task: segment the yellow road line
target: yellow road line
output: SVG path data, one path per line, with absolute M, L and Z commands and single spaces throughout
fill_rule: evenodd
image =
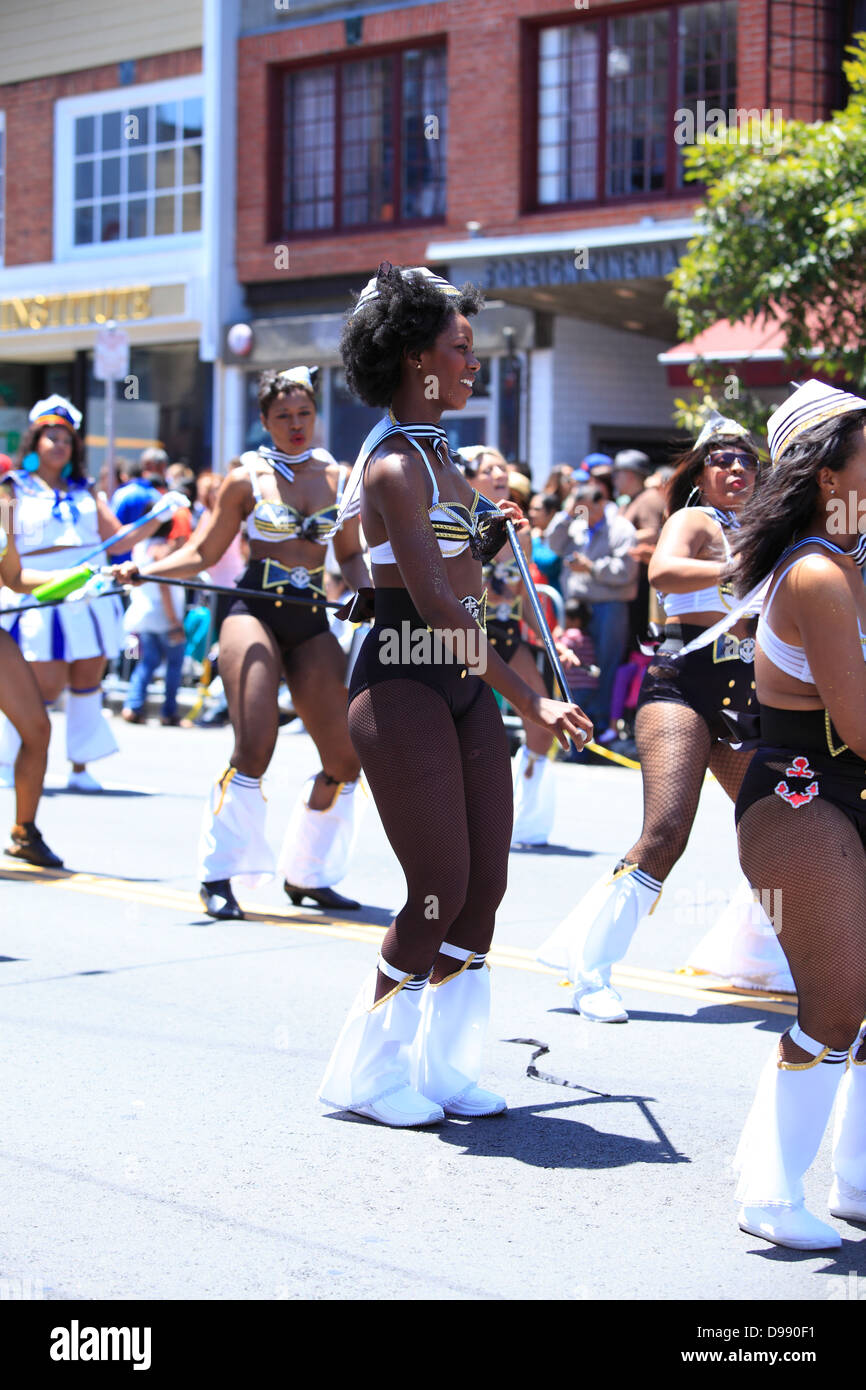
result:
M 0 871 L 0 880 L 28 881 L 80 894 L 202 914 L 203 909 L 198 894 L 168 887 L 163 888 L 105 876 L 38 869 L 25 864 L 4 864 Z M 689 977 L 653 969 L 622 966 L 614 969 L 613 978 L 617 985 L 677 997 L 794 1015 L 797 1007 L 790 995 L 740 992 L 711 984 L 702 987 L 685 982 Z M 387 928 L 381 926 L 303 914 L 303 910 L 275 907 L 264 910 L 248 904 L 249 921 L 267 923 L 324 937 L 378 944 Z M 554 977 L 562 973 L 536 961 L 532 951 L 514 946 L 496 945 L 488 953 L 491 964 Z

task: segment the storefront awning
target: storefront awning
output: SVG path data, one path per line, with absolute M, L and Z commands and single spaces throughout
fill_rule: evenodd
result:
M 784 321 L 775 314 L 758 315 L 752 322 L 720 320 L 688 342 L 682 343 L 658 355 L 658 361 L 665 366 L 669 385 L 673 387 L 690 386 L 688 367 L 698 359 L 717 364 L 730 363 L 747 386 L 759 387 L 787 384 L 792 370 L 785 364 L 784 341 Z M 811 355 L 818 357 L 820 350 L 817 346 Z

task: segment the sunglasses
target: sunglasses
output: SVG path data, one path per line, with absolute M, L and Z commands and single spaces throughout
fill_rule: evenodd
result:
M 708 456 L 708 461 L 715 466 L 730 469 L 736 462 L 740 463 L 744 470 L 756 472 L 760 464 L 758 458 L 749 452 L 737 450 L 711 451 Z

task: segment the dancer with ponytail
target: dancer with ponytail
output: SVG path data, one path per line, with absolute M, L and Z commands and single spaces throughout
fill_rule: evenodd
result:
M 866 508 L 866 400 L 813 380 L 797 390 L 769 419 L 768 431 L 773 472 L 753 504 L 737 540 L 736 585 L 747 607 L 766 593 L 758 625 L 756 666 L 761 738 L 739 793 L 736 809 L 741 864 L 753 887 L 777 902 L 777 925 L 798 993 L 798 1017 L 768 1058 L 737 1154 L 741 1230 L 794 1249 L 828 1249 L 842 1244 L 837 1230 L 805 1209 L 803 1177 L 816 1155 L 837 1097 L 829 1210 L 838 1219 L 866 1222 L 866 855 L 866 596 L 861 571 L 866 558 L 866 537 L 857 525 Z
M 538 960 L 568 971 L 575 986 L 574 1009 L 592 1022 L 621 1023 L 629 1019 L 621 998 L 610 982 L 612 966 L 625 955 L 637 927 L 652 913 L 668 876 L 687 846 L 708 766 L 733 801 L 736 797 L 752 753 L 730 746 L 737 739 L 723 719 L 723 711 L 748 712 L 754 704 L 753 667 L 754 644 L 746 619 L 713 648 L 679 659 L 683 647 L 732 607 L 725 576 L 732 554 L 730 538 L 740 525 L 740 515 L 755 489 L 759 465 L 758 446 L 743 426 L 714 412 L 692 447 L 681 458 L 669 486 L 669 515 L 650 566 L 649 579 L 662 591 L 666 622 L 664 639 L 641 687 L 636 722 L 636 738 L 643 784 L 643 825 L 640 837 L 614 868 L 589 891 L 538 952 Z M 748 924 L 759 912 L 745 884 L 746 901 L 740 905 Z M 778 954 L 770 924 L 766 927 L 768 947 Z
M 266 806 L 260 784 L 275 749 L 279 724 L 278 689 L 284 675 L 294 704 L 322 759 L 321 771 L 307 783 L 289 821 L 279 861 L 286 891 L 295 905 L 307 897 L 326 909 L 356 910 L 360 904 L 333 891 L 346 871 L 355 839 L 355 795 L 360 768 L 346 726 L 344 677 L 347 659 L 329 628 L 324 599 L 324 559 L 348 472 L 325 449 L 311 446 L 316 422 L 314 368 L 300 367 L 261 376 L 258 396 L 261 420 L 273 443 L 243 454 L 223 483 L 212 512 L 190 540 L 171 555 L 141 569 L 121 567 L 121 583 L 153 577 L 189 578 L 221 559 L 242 527 L 249 539 L 251 560 L 237 587 L 310 600 L 308 607 L 240 596 L 229 605 L 219 633 L 219 663 L 236 740 L 230 761 L 215 785 L 203 818 L 199 849 L 200 895 L 207 914 L 218 919 L 243 919 L 231 882 L 232 878 L 256 887 L 274 876 L 275 862 L 265 834 Z M 347 582 L 354 591 L 370 583 L 356 521 L 334 537 L 334 552 Z
M 361 294 L 344 330 L 341 347 L 349 388 L 367 404 L 389 409 L 362 444 L 340 511 L 343 522 L 360 513 L 373 564 L 375 621 L 354 666 L 349 689 L 349 728 L 383 824 L 407 880 L 407 901 L 384 936 L 378 963 L 362 985 L 332 1054 L 319 1090 L 321 1101 L 395 1127 L 428 1124 L 446 1117 L 493 1115 L 506 1108 L 505 1099 L 478 1086 L 490 1000 L 487 959 L 497 907 L 505 890 L 511 832 L 512 791 L 506 734 L 492 689 L 566 746 L 569 735 L 582 744 L 592 727 L 578 707 L 538 696 L 502 659 L 483 634 L 485 596 L 481 591 L 481 565 L 501 552 L 505 517 L 519 518 L 519 508 L 507 501 L 495 507 L 471 487 L 449 452 L 440 414 L 466 406 L 479 368 L 469 318 L 481 308 L 481 293 L 469 284 L 459 290 L 425 268 L 395 268 L 384 262 Z

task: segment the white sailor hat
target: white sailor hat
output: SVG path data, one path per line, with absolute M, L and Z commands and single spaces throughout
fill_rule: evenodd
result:
M 699 448 L 711 438 L 739 438 L 748 434 L 748 429 L 738 422 L 729 417 L 725 417 L 715 410 L 711 410 L 695 442 L 695 449 Z
M 80 427 L 83 418 L 81 413 L 66 399 L 59 395 L 55 394 L 36 403 L 29 413 L 29 420 L 32 425 L 63 425 L 77 431 Z
M 838 389 L 818 380 L 811 380 L 796 389 L 790 397 L 770 415 L 767 426 L 772 465 L 776 466 L 785 450 L 802 432 L 823 421 L 836 416 L 860 410 L 866 410 L 866 399 Z
M 318 366 L 299 366 L 281 371 L 277 373 L 278 381 L 302 386 L 312 392 L 315 392 L 315 384 L 319 370 Z
M 443 278 L 425 267 L 403 267 L 398 271 L 406 280 L 411 276 L 421 276 L 448 297 L 459 297 L 461 293 L 459 289 Z M 379 297 L 378 281 L 380 276 L 388 273 L 393 268 L 389 262 L 383 262 L 379 266 L 376 273 L 365 285 L 352 312 L 357 313 L 368 304 Z

